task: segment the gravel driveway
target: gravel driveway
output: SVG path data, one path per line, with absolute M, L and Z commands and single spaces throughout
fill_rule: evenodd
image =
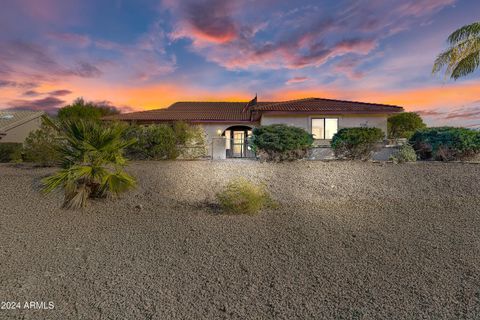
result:
M 246 160 L 217 161 L 132 163 L 128 170 L 139 179 L 139 187 L 121 199 L 94 202 L 85 212 L 60 210 L 61 194 L 45 197 L 38 193 L 39 180 L 53 169 L 16 168 L 10 165 L 0 165 L 0 301 L 41 301 L 54 303 L 54 310 L 0 310 L 0 319 L 402 319 L 480 319 L 480 165 L 452 163 L 423 163 L 399 165 L 353 162 L 300 162 L 281 164 L 263 164 Z M 229 179 L 238 176 L 265 182 L 280 207 L 254 216 L 235 216 L 219 215 L 211 204 L 215 194 Z

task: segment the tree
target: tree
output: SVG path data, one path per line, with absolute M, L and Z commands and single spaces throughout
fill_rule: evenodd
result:
M 448 37 L 449 48 L 439 54 L 435 61 L 432 72 L 435 73 L 439 72 L 445 68 L 445 76 L 455 80 L 474 72 L 480 66 L 480 21 L 459 28 Z
M 45 122 L 49 119 L 45 119 L 45 115 L 41 128 L 30 133 L 25 140 L 23 146 L 24 160 L 28 162 L 33 162 L 43 166 L 53 166 L 59 161 L 60 157 L 58 150 L 59 140 L 57 131 Z
M 416 130 L 425 128 L 426 126 L 421 117 L 417 113 L 411 112 L 405 112 L 394 115 L 388 118 L 388 137 L 392 139 L 405 138 L 409 139 L 413 134 Z
M 76 208 L 85 207 L 89 198 L 101 198 L 111 195 L 117 195 L 135 186 L 135 179 L 124 171 L 126 161 L 122 151 L 136 140 L 125 140 L 121 138 L 125 127 L 117 124 L 106 126 L 94 121 L 78 120 L 76 121 L 66 121 L 60 124 L 56 124 L 49 120 L 49 124 L 57 130 L 59 135 L 63 140 L 58 149 L 61 155 L 62 169 L 54 174 L 42 180 L 44 193 L 48 193 L 58 189 L 64 189 L 64 200 L 63 207 L 70 208 Z
M 102 117 L 110 115 L 118 114 L 119 112 L 116 108 L 109 106 L 96 104 L 92 102 L 85 102 L 83 98 L 77 98 L 73 103 L 62 108 L 58 112 L 58 117 L 61 121 L 68 120 L 82 119 L 91 120 L 98 120 Z

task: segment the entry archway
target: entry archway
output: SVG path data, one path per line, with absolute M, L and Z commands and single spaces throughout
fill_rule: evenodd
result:
M 226 140 L 226 158 L 251 158 L 256 157 L 249 143 L 249 138 L 252 134 L 253 127 L 242 125 L 241 126 L 238 125 L 229 127 L 223 132 L 222 136 L 225 136 Z

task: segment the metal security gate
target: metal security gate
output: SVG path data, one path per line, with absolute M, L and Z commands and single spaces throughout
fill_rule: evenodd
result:
M 255 155 L 249 143 L 248 134 L 248 130 L 237 130 L 233 129 L 226 136 L 227 140 L 227 144 L 226 153 L 227 158 L 254 158 Z

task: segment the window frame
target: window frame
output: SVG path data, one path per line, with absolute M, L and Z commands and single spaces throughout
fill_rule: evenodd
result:
M 337 133 L 339 129 L 339 118 L 337 117 L 311 117 L 310 120 L 310 131 L 313 136 L 313 120 L 323 120 L 323 139 L 319 139 L 314 137 L 314 140 L 331 140 L 331 137 L 330 139 L 326 139 L 326 120 L 329 119 L 333 119 L 337 120 Z

